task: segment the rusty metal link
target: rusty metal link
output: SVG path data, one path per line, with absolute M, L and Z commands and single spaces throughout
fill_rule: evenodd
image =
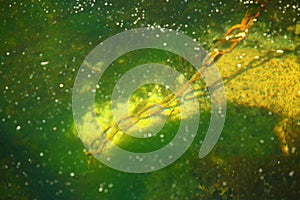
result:
M 225 34 L 215 45 L 212 51 L 207 55 L 202 64 L 202 66 L 206 67 L 210 66 L 219 59 L 225 54 L 230 52 L 242 41 L 247 37 L 249 28 L 253 25 L 253 23 L 261 13 L 266 7 L 270 0 L 266 0 L 262 3 L 257 0 L 254 2 L 259 5 L 259 9 L 253 14 L 248 11 L 245 16 L 242 20 L 241 23 L 233 26 L 228 29 Z M 224 46 L 227 48 L 222 48 L 222 46 Z
M 163 112 L 164 110 L 171 109 L 171 114 L 180 104 L 178 101 L 174 106 L 173 103 L 180 98 L 180 97 L 186 101 L 195 100 L 193 99 L 198 98 L 203 94 L 196 92 L 199 90 L 191 91 L 184 93 L 190 84 L 195 82 L 200 79 L 202 70 L 205 68 L 200 68 L 192 77 L 188 82 L 180 88 L 180 90 L 167 96 L 163 101 L 157 104 L 150 104 L 146 105 L 141 109 L 137 111 L 130 115 L 124 116 L 117 122 L 112 122 L 112 124 L 105 128 L 101 135 L 93 140 L 90 144 L 90 153 L 94 154 L 101 153 L 105 147 L 108 141 L 115 137 L 117 133 L 121 131 L 120 127 L 118 125 L 122 124 L 125 125 L 125 130 L 127 130 L 134 126 L 137 123 L 142 120 L 148 119 L 152 116 L 157 115 Z M 248 30 L 253 24 L 256 19 L 266 7 L 270 0 L 265 0 L 265 2 L 261 3 L 257 0 L 254 2 L 259 5 L 259 9 L 253 14 L 247 12 L 241 23 L 233 26 L 228 29 L 225 34 L 215 45 L 213 49 L 205 58 L 202 63 L 202 67 L 209 67 L 215 62 L 222 56 L 227 53 L 231 52 L 238 44 L 246 38 L 248 34 Z M 98 141 L 101 144 L 97 145 Z M 225 48 L 221 46 L 223 46 L 228 46 Z

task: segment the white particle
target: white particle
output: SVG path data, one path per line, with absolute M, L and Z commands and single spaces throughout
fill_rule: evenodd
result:
M 284 51 L 279 49 L 280 50 L 276 50 L 276 54 L 277 53 L 281 54 L 284 53 Z
M 63 83 L 60 83 L 59 86 L 61 88 L 65 87 L 64 86 Z
M 291 171 L 289 174 L 289 176 L 293 176 L 295 173 L 295 171 Z
M 70 174 L 71 177 L 74 177 L 75 175 L 74 171 L 73 173 L 72 171 Z
M 138 17 L 133 23 L 134 25 L 138 23 L 138 21 L 142 18 Z
M 296 150 L 296 148 L 294 147 L 292 147 L 291 152 L 292 153 L 294 154 Z
M 40 63 L 42 66 L 49 64 L 49 61 L 44 61 Z
M 264 140 L 261 139 L 259 142 L 262 144 L 264 143 Z
M 16 128 L 17 131 L 21 129 L 21 126 L 19 124 Z
M 41 157 L 45 156 L 44 155 L 43 151 L 42 153 L 41 151 L 39 155 L 41 156 L 39 157 Z

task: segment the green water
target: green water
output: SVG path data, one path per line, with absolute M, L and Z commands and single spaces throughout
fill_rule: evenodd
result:
M 192 145 L 182 157 L 168 167 L 155 172 L 144 174 L 133 174 L 116 171 L 102 164 L 91 156 L 84 153 L 84 146 L 75 132 L 72 111 L 72 88 L 79 68 L 85 57 L 94 47 L 107 38 L 126 30 L 153 25 L 174 29 L 195 39 L 207 50 L 213 47 L 214 39 L 223 35 L 226 29 L 235 24 L 239 23 L 250 5 L 243 5 L 242 1 L 198 1 L 194 0 L 182 1 L 95 1 L 42 1 L 34 0 L 21 2 L 17 1 L 2 1 L 1 2 L 0 63 L 0 88 L 1 94 L 0 103 L 0 149 L 0 199 L 296 199 L 300 194 L 300 170 L 299 143 L 293 155 L 286 156 L 281 152 L 279 139 L 274 133 L 273 129 L 282 118 L 281 114 L 271 114 L 267 109 L 229 102 L 225 124 L 221 137 L 211 153 L 203 159 L 198 158 L 199 147 L 208 127 L 210 116 L 209 109 L 201 112 L 201 121 L 198 133 Z M 250 34 L 261 35 L 261 38 L 250 38 L 241 44 L 243 48 L 257 48 L 263 51 L 275 47 L 288 47 L 299 41 L 299 35 L 286 31 L 288 27 L 299 23 L 299 3 L 295 0 L 291 1 L 283 0 L 279 2 L 271 0 L 270 4 L 250 30 Z M 106 73 L 102 83 L 105 87 L 97 92 L 97 97 L 100 104 L 106 100 L 100 97 L 109 95 L 118 77 L 131 67 L 142 63 L 153 62 L 168 63 L 167 58 L 171 57 L 171 66 L 190 77 L 195 72 L 187 62 L 167 53 L 156 52 L 152 53 L 140 51 L 128 56 L 120 67 L 117 60 Z M 156 149 L 165 143 L 156 138 L 147 142 L 146 147 L 136 145 L 134 141 L 127 140 L 123 147 L 136 151 L 147 151 L 154 141 Z M 178 128 L 178 122 L 167 123 L 161 132 L 171 139 Z M 279 42 L 274 44 L 262 37 L 263 33 Z M 296 50 L 290 53 L 298 55 Z M 287 37 L 286 41 L 280 40 Z

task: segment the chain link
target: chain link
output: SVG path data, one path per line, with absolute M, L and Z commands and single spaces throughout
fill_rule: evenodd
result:
M 233 26 L 228 29 L 222 39 L 219 40 L 215 45 L 212 51 L 207 55 L 202 64 L 202 66 L 206 67 L 211 65 L 218 60 L 225 54 L 230 52 L 242 41 L 247 37 L 249 28 L 250 28 L 259 16 L 261 13 L 266 7 L 270 0 L 266 0 L 265 2 L 261 3 L 257 0 L 254 2 L 260 6 L 254 14 L 251 14 L 250 11 L 246 12 L 246 16 L 242 19 L 241 23 Z M 229 46 L 223 50 L 222 46 Z

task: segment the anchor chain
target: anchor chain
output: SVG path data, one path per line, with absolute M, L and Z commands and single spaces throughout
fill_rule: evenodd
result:
M 173 104 L 176 100 L 178 96 L 182 96 L 186 95 L 184 92 L 190 83 L 193 83 L 200 79 L 203 68 L 200 68 L 192 77 L 178 92 L 168 95 L 163 101 L 158 104 L 161 106 L 157 106 L 157 104 L 150 104 L 146 105 L 141 109 L 134 114 L 124 116 L 117 122 L 113 122 L 112 124 L 105 128 L 101 135 L 93 140 L 89 145 L 90 148 L 89 153 L 96 154 L 101 153 L 108 141 L 115 137 L 117 133 L 121 130 L 117 124 L 125 124 L 126 126 L 125 130 L 128 130 L 141 120 L 147 119 L 155 115 L 162 113 L 166 109 L 174 109 L 179 102 L 174 105 Z M 270 0 L 266 0 L 262 3 L 256 0 L 254 4 L 259 5 L 258 9 L 254 12 L 247 11 L 245 15 L 240 24 L 235 25 L 229 28 L 226 32 L 223 38 L 219 39 L 213 48 L 213 49 L 204 59 L 202 63 L 202 67 L 208 67 L 219 60 L 223 55 L 228 53 L 232 51 L 237 45 L 247 37 L 249 29 L 260 15 L 261 13 L 266 7 Z M 99 140 L 102 145 L 100 147 L 97 145 Z M 194 96 L 199 98 L 199 93 Z M 171 113 L 175 110 L 173 110 L 169 113 Z

